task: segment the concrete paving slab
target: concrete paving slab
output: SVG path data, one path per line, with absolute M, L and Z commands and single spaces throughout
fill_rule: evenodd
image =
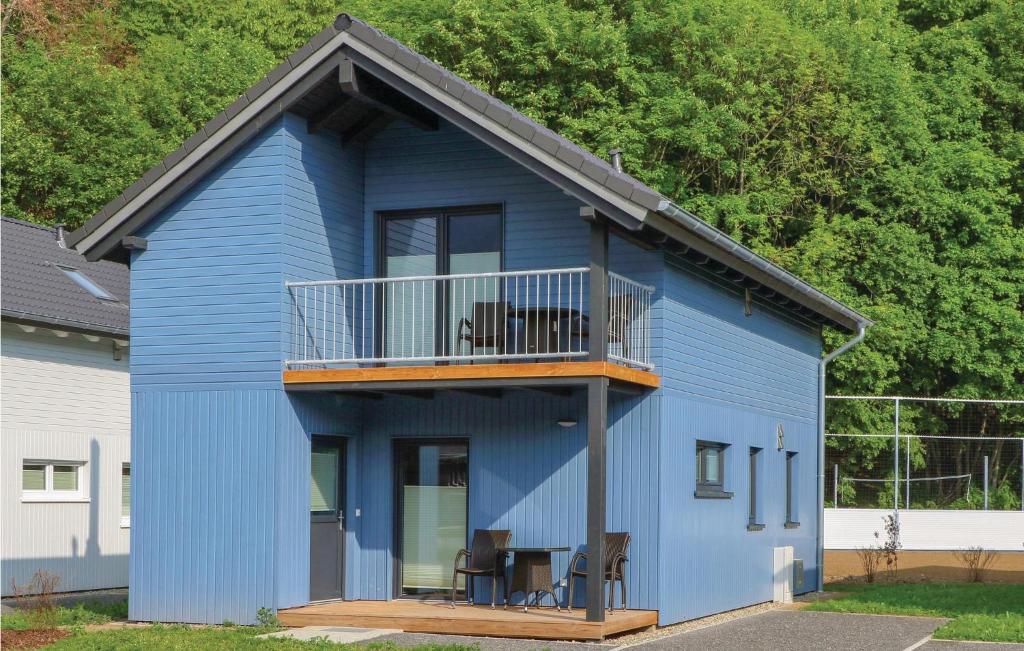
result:
M 630 647 L 638 651 L 684 650 L 749 651 L 765 650 L 781 651 L 814 649 L 824 651 L 902 651 L 927 639 L 931 633 L 947 620 L 937 618 L 926 618 L 776 610 L 685 632 L 674 636 L 654 639 Z
M 546 640 L 537 640 L 441 635 L 418 633 L 402 633 L 378 638 L 377 642 L 391 642 L 400 647 L 410 647 L 424 644 L 477 646 L 482 651 L 612 651 L 617 645 L 613 643 L 557 642 Z
M 402 632 L 395 629 L 377 629 L 331 626 L 311 626 L 307 627 L 297 628 L 256 636 L 260 638 L 287 638 L 305 641 L 309 641 L 317 639 L 325 639 L 331 642 L 348 644 L 367 641 Z

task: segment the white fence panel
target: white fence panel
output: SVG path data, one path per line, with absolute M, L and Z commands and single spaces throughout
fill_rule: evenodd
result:
M 910 510 L 899 512 L 901 539 L 904 550 L 948 550 L 979 546 L 989 550 L 1008 551 L 1024 551 L 1024 513 L 1013 511 L 941 510 Z M 825 508 L 824 528 L 824 544 L 826 549 L 853 549 L 881 544 L 885 539 L 884 518 L 894 512 L 888 509 L 861 509 Z M 879 531 L 879 539 L 873 535 Z

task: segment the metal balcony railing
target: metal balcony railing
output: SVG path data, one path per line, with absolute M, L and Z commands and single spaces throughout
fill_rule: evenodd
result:
M 289 368 L 332 367 L 409 363 L 527 361 L 551 361 L 581 359 L 589 355 L 589 267 L 563 269 L 286 283 L 292 302 L 292 342 L 290 358 L 285 362 Z M 619 363 L 650 369 L 650 303 L 653 289 L 612 273 L 609 278 L 609 357 Z

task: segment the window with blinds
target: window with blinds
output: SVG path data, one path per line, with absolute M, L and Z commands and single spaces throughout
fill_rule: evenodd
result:
M 121 479 L 121 522 L 122 526 L 128 526 L 130 521 L 131 487 L 131 481 L 130 464 L 122 464 Z
M 22 466 L 22 479 L 23 501 L 85 501 L 82 477 L 84 462 L 61 461 L 47 461 L 25 460 Z
M 42 491 L 46 489 L 45 482 L 46 466 L 38 464 L 29 464 L 27 463 L 23 465 L 22 484 L 23 490 L 28 491 Z
M 314 513 L 331 513 L 337 510 L 339 460 L 339 451 L 335 448 L 314 448 L 311 454 L 311 479 L 310 510 Z

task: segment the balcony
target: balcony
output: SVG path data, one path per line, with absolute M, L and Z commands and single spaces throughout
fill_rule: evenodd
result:
M 653 288 L 616 274 L 607 274 L 607 327 L 594 328 L 590 318 L 590 267 L 521 271 L 286 283 L 291 299 L 291 344 L 286 371 L 363 369 L 377 373 L 336 374 L 332 377 L 359 378 L 410 377 L 410 366 L 436 369 L 418 377 L 478 377 L 488 369 L 489 377 L 518 374 L 574 375 L 586 369 L 580 364 L 595 363 L 618 367 L 619 371 L 649 372 L 653 368 L 651 353 L 651 304 Z M 592 333 L 606 332 L 606 359 L 594 359 L 591 353 Z

